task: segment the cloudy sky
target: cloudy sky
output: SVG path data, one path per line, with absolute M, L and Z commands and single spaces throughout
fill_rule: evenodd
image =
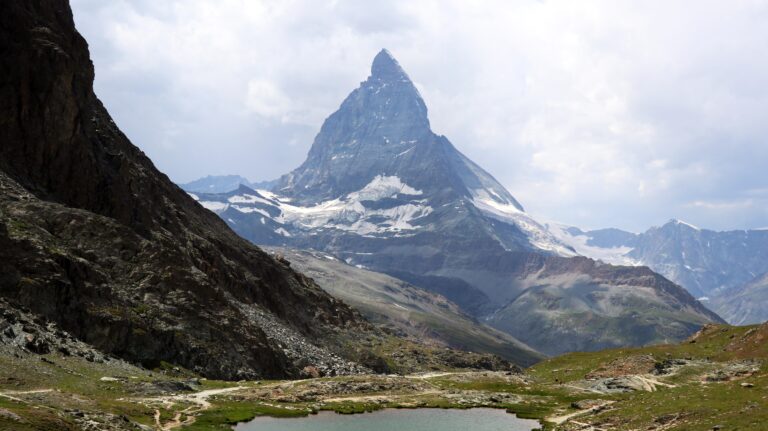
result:
M 455 146 L 498 178 L 534 216 L 591 228 L 613 226 L 638 231 L 676 217 L 704 227 L 723 229 L 768 228 L 768 0 L 617 1 L 613 0 L 468 1 L 250 0 L 71 0 L 77 26 L 89 42 L 96 69 L 96 90 L 124 132 L 175 181 L 185 182 L 207 174 L 237 173 L 256 181 L 275 178 L 301 164 L 324 118 L 336 109 L 346 95 L 367 77 L 373 56 L 384 46 L 390 50 L 417 84 L 429 108 L 434 132 L 448 136 Z

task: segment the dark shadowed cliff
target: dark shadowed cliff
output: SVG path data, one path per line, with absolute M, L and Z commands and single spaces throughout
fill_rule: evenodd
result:
M 94 72 L 86 42 L 75 29 L 71 11 L 66 0 L 10 1 L 0 3 L 0 294 L 11 302 L 53 320 L 81 339 L 105 351 L 152 366 L 166 360 L 214 377 L 231 378 L 295 375 L 304 364 L 322 365 L 340 372 L 353 372 L 356 366 L 315 345 L 346 328 L 369 328 L 358 313 L 326 294 L 311 281 L 234 234 L 216 215 L 206 210 L 176 186 L 119 130 L 93 91 Z

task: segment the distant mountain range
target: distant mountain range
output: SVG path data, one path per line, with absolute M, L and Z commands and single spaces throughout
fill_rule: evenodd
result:
M 242 185 L 255 189 L 267 189 L 272 187 L 275 183 L 275 181 L 250 182 L 247 178 L 239 175 L 211 175 L 183 184 L 178 185 L 187 192 L 212 193 L 226 193 L 237 189 Z
M 732 324 L 760 323 L 768 319 L 768 289 L 765 282 L 768 271 L 768 230 L 740 230 L 719 232 L 700 228 L 679 220 L 674 219 L 660 227 L 653 227 L 639 234 L 613 229 L 586 231 L 573 227 L 554 224 L 547 225 L 559 239 L 581 254 L 615 264 L 645 265 L 684 287 Z
M 714 297 L 707 303 L 713 310 L 717 310 L 723 316 L 731 323 L 735 325 L 742 325 L 760 322 L 764 322 L 768 320 L 768 271 L 744 284 L 730 289 Z
M 273 187 L 257 190 L 242 184 L 227 193 L 208 193 L 187 188 L 195 199 L 226 221 L 237 233 L 257 244 L 320 250 L 351 265 L 384 273 L 443 296 L 459 305 L 463 311 L 547 354 L 679 340 L 695 332 L 702 324 L 721 320 L 680 287 L 645 268 L 610 266 L 579 256 L 575 248 L 525 212 L 523 206 L 488 173 L 457 150 L 446 137 L 431 132 L 426 105 L 407 74 L 389 52 L 382 50 L 374 59 L 369 77 L 343 101 L 339 109 L 324 122 L 303 165 L 278 179 Z

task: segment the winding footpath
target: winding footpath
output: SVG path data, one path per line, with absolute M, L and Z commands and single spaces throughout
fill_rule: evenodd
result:
M 154 416 L 156 429 L 160 431 L 167 431 L 194 423 L 196 419 L 196 414 L 211 408 L 211 403 L 207 400 L 213 396 L 242 390 L 248 388 L 244 386 L 235 387 L 206 390 L 189 394 L 183 394 L 144 399 L 141 402 L 154 405 L 160 403 L 169 408 L 176 404 L 193 404 L 183 410 L 176 412 L 174 416 L 170 421 L 163 423 L 160 409 L 156 408 Z M 183 415 L 187 417 L 182 421 Z

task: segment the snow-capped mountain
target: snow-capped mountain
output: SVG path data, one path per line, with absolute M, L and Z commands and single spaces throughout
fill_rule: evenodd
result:
M 643 233 L 637 234 L 614 229 L 583 231 L 577 228 L 554 224 L 549 224 L 550 231 L 581 254 L 610 263 L 630 265 L 645 265 L 684 287 L 693 295 L 700 298 L 712 308 L 734 322 L 745 323 L 737 307 L 731 305 L 726 308 L 721 308 L 727 302 L 727 298 L 736 294 L 742 299 L 752 292 L 758 292 L 755 279 L 768 271 L 768 230 L 741 230 L 720 232 L 701 228 L 673 218 L 663 226 L 651 228 Z M 749 300 L 741 300 L 739 304 L 748 304 Z
M 273 189 L 276 200 L 286 203 L 284 196 L 294 207 L 286 207 L 286 220 L 297 209 L 312 220 L 309 227 L 318 227 L 317 223 L 366 236 L 406 236 L 437 229 L 445 219 L 445 209 L 458 209 L 461 217 L 482 221 L 483 227 L 494 234 L 502 247 L 509 250 L 539 249 L 558 254 L 573 255 L 572 251 L 562 244 L 539 223 L 527 215 L 512 195 L 488 173 L 460 153 L 447 139 L 432 132 L 423 99 L 408 76 L 388 51 L 382 50 L 373 61 L 370 77 L 348 96 L 337 111 L 326 120 L 317 136 L 306 160 L 299 168 L 281 178 Z M 307 222 L 297 221 L 300 226 L 307 227 Z M 494 224 L 506 226 L 495 230 Z
M 514 197 L 489 174 L 458 151 L 446 138 L 431 132 L 425 103 L 411 80 L 388 51 L 382 50 L 374 59 L 370 77 L 348 96 L 337 111 L 325 121 L 311 148 L 307 159 L 299 168 L 280 178 L 271 190 L 258 190 L 228 195 L 224 203 L 220 197 L 206 196 L 203 202 L 211 210 L 222 213 L 230 209 L 244 213 L 266 211 L 264 205 L 273 207 L 269 215 L 263 214 L 277 224 L 263 223 L 266 228 L 246 235 L 255 242 L 272 244 L 275 233 L 284 236 L 300 235 L 293 231 L 331 230 L 364 237 L 406 237 L 440 230 L 444 223 L 458 224 L 464 221 L 492 236 L 504 250 L 534 250 L 568 256 L 576 253 L 551 234 L 544 226 L 528 215 Z M 227 218 L 237 221 L 240 217 L 229 212 Z M 448 221 L 446 213 L 452 213 Z
M 546 314 L 549 329 L 545 339 L 554 340 L 565 328 L 563 319 L 573 319 L 585 310 L 570 307 L 570 297 L 611 282 L 616 274 L 585 259 L 568 259 L 578 252 L 527 213 L 521 204 L 487 172 L 458 151 L 448 139 L 432 132 L 424 101 L 411 80 L 388 51 L 382 50 L 374 59 L 370 75 L 323 124 L 303 165 L 280 178 L 268 191 L 244 187 L 225 194 L 192 193 L 202 205 L 219 214 L 237 233 L 258 244 L 322 250 L 354 265 L 393 275 L 420 287 L 440 293 L 480 318 L 499 323 L 510 333 L 538 349 L 539 333 L 516 334 L 514 316 L 499 311 L 534 285 L 556 283 L 567 288 L 549 292 L 562 297 L 560 313 Z M 673 331 L 646 331 L 644 341 L 684 337 L 700 323 L 718 319 L 678 287 L 654 281 L 651 291 L 657 300 L 653 305 L 626 287 L 636 283 L 646 286 L 648 274 L 632 269 L 623 273 L 622 286 L 616 288 L 613 304 L 621 303 L 615 296 L 625 296 L 629 303 L 669 309 L 668 315 L 649 325 L 656 328 L 675 326 Z M 572 346 L 587 349 L 599 345 L 621 345 L 626 336 L 609 331 L 602 335 L 576 334 Z M 605 314 L 608 320 L 620 318 L 619 307 L 605 308 L 588 306 L 592 313 Z M 596 304 L 597 296 L 586 296 L 579 304 Z
M 701 228 L 676 220 L 662 226 L 650 229 L 638 237 L 637 244 L 629 254 L 630 257 L 647 265 L 687 288 L 694 295 L 700 297 L 713 297 L 733 287 L 743 285 L 768 270 L 768 231 L 745 230 L 718 232 Z

